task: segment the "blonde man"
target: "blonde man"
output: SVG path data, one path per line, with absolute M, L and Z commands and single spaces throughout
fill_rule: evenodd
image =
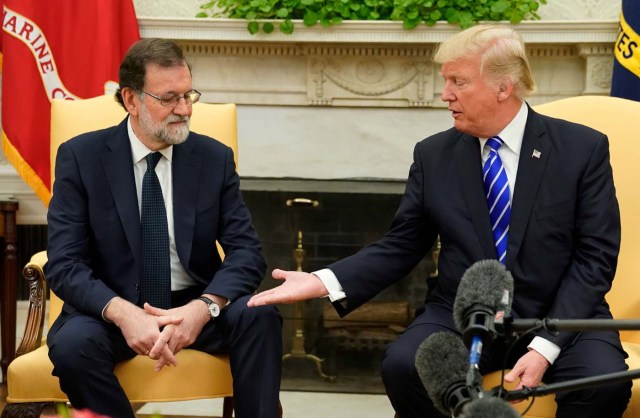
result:
M 614 277 L 620 241 L 620 220 L 610 164 L 607 136 L 590 128 L 537 114 L 523 99 L 535 89 L 523 42 L 514 30 L 506 26 L 480 25 L 454 35 L 440 46 L 435 56 L 444 80 L 442 98 L 452 115 L 454 127 L 417 143 L 403 198 L 387 235 L 353 255 L 312 274 L 275 270 L 272 276 L 285 282 L 276 289 L 251 297 L 250 306 L 286 302 L 329 295 L 340 315 L 346 315 L 390 285 L 402 279 L 429 251 L 439 234 L 442 245 L 439 262 L 439 278 L 430 281 L 425 302 L 406 331 L 386 349 L 381 373 L 389 398 L 399 418 L 443 417 L 425 393 L 413 363 L 417 348 L 429 336 L 440 331 L 456 332 L 452 311 L 458 285 L 467 268 L 482 259 L 498 259 L 514 276 L 515 288 L 512 311 L 517 318 L 612 318 L 605 298 Z M 627 370 L 617 331 L 548 333 L 542 329 L 517 344 L 505 364 L 512 369 L 505 380 L 519 382 L 519 387 L 566 380 Z M 621 417 L 629 398 L 631 384 L 627 382 L 591 389 L 557 394 L 558 418 L 593 417 Z M 498 340 L 484 349 L 479 365 L 481 373 L 502 369 L 507 354 L 505 341 Z

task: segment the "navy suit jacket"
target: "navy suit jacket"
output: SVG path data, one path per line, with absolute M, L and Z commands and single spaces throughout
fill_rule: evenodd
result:
M 125 118 L 118 126 L 81 135 L 62 144 L 57 155 L 52 199 L 48 211 L 48 262 L 46 266 L 46 276 L 51 289 L 66 302 L 62 314 L 78 311 L 99 317 L 108 301 L 117 295 L 135 304 L 138 300 L 141 262 L 141 238 L 140 217 L 134 177 L 132 155 Z M 173 146 L 172 167 L 174 224 L 177 251 L 180 261 L 190 276 L 203 286 L 203 293 L 217 294 L 234 300 L 255 290 L 263 278 L 266 266 L 261 253 L 261 248 L 248 211 L 242 199 L 232 149 L 208 137 L 191 132 L 183 144 Z M 222 262 L 216 248 L 217 239 L 226 253 Z
M 605 135 L 587 127 L 541 115 L 529 108 L 513 196 L 506 265 L 513 275 L 515 288 L 512 309 L 514 316 L 522 318 L 611 318 L 605 296 L 611 286 L 616 267 L 620 240 L 620 218 L 609 159 L 608 140 Z M 359 253 L 329 266 L 339 280 L 347 296 L 346 302 L 333 304 L 341 315 L 345 315 L 375 295 L 384 288 L 406 276 L 431 248 L 439 234 L 441 243 L 437 280 L 430 281 L 426 303 L 437 303 L 451 310 L 461 276 L 476 260 L 497 259 L 483 186 L 479 139 L 451 129 L 425 139 L 416 145 L 405 192 L 390 229 L 382 239 L 362 249 Z M 570 342 L 573 334 L 566 332 L 555 335 L 541 331 L 540 335 L 561 347 Z M 433 321 L 455 328 L 450 315 Z M 619 345 L 616 333 L 608 333 L 603 338 Z

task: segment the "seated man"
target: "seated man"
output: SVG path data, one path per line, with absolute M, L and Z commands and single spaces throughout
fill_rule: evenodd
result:
M 48 212 L 49 234 L 46 275 L 50 288 L 66 302 L 48 335 L 49 354 L 62 388 L 74 408 L 84 408 L 116 418 L 134 417 L 134 412 L 114 373 L 114 364 L 141 354 L 156 360 L 156 369 L 177 364 L 175 354 L 186 347 L 210 353 L 230 353 L 237 418 L 277 418 L 282 352 L 280 313 L 273 307 L 259 310 L 247 309 L 247 301 L 264 277 L 265 264 L 251 218 L 241 196 L 232 150 L 213 139 L 189 131 L 190 114 L 201 93 L 193 89 L 191 71 L 179 46 L 170 40 L 144 39 L 131 46 L 119 69 L 120 83 L 115 99 L 130 113 L 118 126 L 78 136 L 59 146 L 52 197 Z M 223 262 L 217 252 L 216 239 L 227 254 Z
M 275 270 L 272 276 L 286 281 L 280 286 L 252 297 L 250 306 L 288 302 L 329 295 L 340 315 L 346 315 L 390 285 L 402 279 L 429 251 L 439 235 L 441 242 L 437 280 L 430 280 L 428 293 L 413 322 L 398 339 L 387 347 L 382 364 L 382 378 L 392 405 L 400 418 L 442 417 L 423 388 L 415 367 L 415 354 L 422 341 L 438 331 L 456 332 L 452 309 L 461 277 L 475 262 L 486 259 L 498 259 L 512 273 L 515 285 L 512 313 L 519 318 L 612 318 L 605 298 L 615 274 L 620 243 L 620 216 L 609 158 L 608 137 L 588 127 L 540 115 L 528 106 L 525 99 L 535 88 L 523 41 L 510 26 L 479 25 L 458 33 L 441 44 L 433 60 L 440 65 L 443 82 L 442 96 L 453 116 L 453 127 L 417 143 L 404 197 L 386 236 L 355 254 L 313 274 Z M 627 370 L 624 353 L 616 331 L 550 332 L 540 329 L 513 349 L 505 364 L 513 370 L 504 379 L 530 388 L 542 382 L 557 382 Z M 630 381 L 557 394 L 557 418 L 593 417 L 621 418 L 630 397 Z M 483 350 L 479 369 L 484 373 L 502 368 L 509 351 L 502 340 Z

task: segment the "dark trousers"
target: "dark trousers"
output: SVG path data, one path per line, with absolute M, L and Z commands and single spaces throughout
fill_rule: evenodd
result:
M 398 339 L 387 347 L 382 362 L 382 378 L 389 398 L 399 418 L 447 418 L 433 406 L 415 368 L 415 354 L 420 344 L 431 334 L 442 331 L 457 332 L 449 310 L 436 306 L 427 306 Z M 558 358 L 542 378 L 545 383 L 560 382 L 574 379 L 628 370 L 624 361 L 626 354 L 622 349 L 602 339 L 602 332 L 585 332 L 577 334 L 571 345 L 564 348 Z M 617 384 L 609 384 L 590 389 L 558 393 L 556 399 L 558 406 L 556 418 L 614 418 L 621 417 L 631 396 L 631 381 Z M 504 341 L 497 340 L 483 351 L 480 367 L 482 373 L 513 367 L 518 358 L 525 353 L 530 338 L 515 346 L 505 365 L 507 347 Z
M 213 354 L 229 353 L 235 401 L 235 417 L 240 418 L 278 418 L 282 354 L 281 316 L 274 306 L 251 308 L 246 307 L 248 295 L 222 309 L 220 316 L 206 325 L 197 339 L 189 348 Z M 78 409 L 87 408 L 97 413 L 116 418 L 134 417 L 134 412 L 114 373 L 115 363 L 132 358 L 136 355 L 127 345 L 120 331 L 115 325 L 107 323 L 101 319 L 76 312 L 70 315 L 63 313 L 54 324 L 48 336 L 49 356 L 54 366 L 53 374 L 59 377 L 62 390 L 66 393 L 73 407 Z M 174 301 L 175 307 L 191 299 L 191 295 L 178 294 L 178 299 L 187 296 L 185 301 Z

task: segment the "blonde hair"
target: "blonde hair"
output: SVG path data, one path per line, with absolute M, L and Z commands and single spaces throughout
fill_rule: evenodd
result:
M 434 62 L 441 64 L 476 55 L 480 55 L 480 74 L 487 76 L 494 83 L 499 84 L 507 80 L 515 86 L 515 93 L 518 98 L 523 99 L 535 91 L 535 85 L 526 53 L 524 43 L 516 31 L 504 25 L 477 25 L 453 35 L 438 46 L 433 58 Z

